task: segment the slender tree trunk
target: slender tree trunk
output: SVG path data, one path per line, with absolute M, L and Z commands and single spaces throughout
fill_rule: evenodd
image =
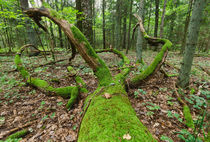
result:
M 130 34 L 131 28 L 132 14 L 132 10 L 133 0 L 130 0 L 130 7 L 129 14 L 130 12 L 129 19 L 129 25 L 128 32 L 127 45 L 126 54 L 128 54 L 128 51 L 130 47 Z
M 184 48 L 186 45 L 186 37 L 188 30 L 190 19 L 192 8 L 193 0 L 189 0 L 188 12 L 186 17 L 184 30 L 182 43 L 181 46 L 180 54 L 183 54 L 184 50 Z
M 81 21 L 82 14 L 81 16 L 82 9 L 81 4 L 81 0 L 76 0 L 76 10 L 77 8 L 78 12 L 76 15 L 77 22 L 76 25 L 80 30 L 81 31 L 83 31 L 82 26 L 82 19 Z
M 123 36 L 122 49 L 126 49 L 126 41 L 127 27 L 127 7 L 128 1 L 126 0 L 124 2 L 124 11 L 123 24 Z
M 106 47 L 106 38 L 105 33 L 106 35 L 105 30 L 105 9 L 106 5 L 105 0 L 103 0 L 102 7 L 103 21 L 103 30 L 102 28 L 103 32 L 103 49 L 107 48 Z
M 155 11 L 155 24 L 154 33 L 154 37 L 157 37 L 158 31 L 159 17 L 159 0 L 155 0 L 155 8 L 156 6 Z
M 26 26 L 28 38 L 28 41 L 32 44 L 36 46 L 38 45 L 38 42 L 35 31 L 34 30 L 31 25 L 30 21 L 28 20 L 26 20 Z M 24 10 L 30 7 L 29 6 L 28 0 L 20 0 L 20 5 L 22 10 Z
M 162 14 L 160 28 L 160 39 L 163 35 L 164 24 L 165 14 L 166 8 L 167 0 L 164 0 L 163 13 Z
M 96 18 L 95 14 L 96 16 L 95 11 L 95 0 L 93 0 L 93 28 L 94 26 L 93 31 L 93 48 L 95 48 L 95 41 L 96 43 L 95 38 L 96 40 L 95 35 L 95 16 Z
M 92 19 L 92 0 L 82 0 L 81 7 L 82 5 L 82 9 L 85 19 L 83 19 L 82 24 L 83 28 L 83 32 L 86 37 L 92 46 L 93 40 L 93 35 L 92 24 L 93 26 Z
M 63 41 L 61 28 L 58 26 L 59 38 L 60 43 L 60 47 L 63 48 Z M 55 7 L 57 11 L 59 11 L 58 2 L 58 0 L 55 0 Z
M 150 7 L 152 7 L 152 3 L 150 1 L 149 10 L 148 22 L 147 31 L 148 35 L 150 32 L 150 26 L 151 12 L 152 8 Z
M 184 88 L 188 86 L 189 85 L 189 81 L 192 64 L 194 55 L 199 33 L 202 16 L 202 12 L 203 12 L 206 1 L 207 0 L 195 0 L 192 12 L 192 16 L 190 22 L 188 31 L 189 31 L 187 35 L 187 40 L 184 57 L 182 62 L 181 68 L 178 79 L 177 83 L 180 87 Z
M 120 43 L 121 39 L 120 31 L 121 29 L 121 8 L 120 10 L 121 6 L 121 0 L 117 0 L 116 7 L 116 17 L 115 32 L 115 43 L 116 49 L 120 50 L 120 46 L 121 42 Z
M 140 32 L 140 28 L 138 28 L 138 36 L 136 46 L 136 58 L 137 62 L 136 60 L 137 63 L 142 63 L 142 56 L 143 42 L 143 36 L 141 30 Z M 139 6 L 139 10 L 138 14 L 141 19 L 143 20 L 144 8 L 144 0 L 140 0 Z

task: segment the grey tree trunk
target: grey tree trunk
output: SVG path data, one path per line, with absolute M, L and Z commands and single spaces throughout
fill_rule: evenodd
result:
M 115 32 L 115 45 L 116 49 L 120 50 L 121 37 L 120 33 L 121 25 L 121 8 L 120 10 L 121 6 L 121 0 L 117 0 L 116 7 L 116 17 Z
M 188 11 L 185 22 L 185 26 L 184 31 L 182 43 L 181 47 L 180 54 L 183 54 L 184 50 L 184 48 L 186 45 L 186 37 L 188 30 L 190 19 L 192 8 L 192 6 L 193 0 L 190 0 L 189 2 Z
M 150 3 L 149 8 L 148 22 L 147 30 L 148 36 L 150 32 L 150 25 L 151 13 L 152 7 L 152 3 Z
M 82 12 L 81 1 L 82 0 L 76 0 L 76 9 L 77 9 L 79 13 L 77 13 L 76 17 L 77 21 L 76 26 L 81 30 L 79 31 L 83 31 L 82 28 L 82 20 L 81 19 L 82 15 L 80 13 Z
M 159 15 L 159 0 L 155 0 L 155 7 L 156 5 L 155 12 L 155 24 L 154 33 L 154 37 L 157 37 L 158 31 Z
M 105 0 L 103 0 L 102 7 L 103 21 L 103 30 L 102 28 L 103 32 L 103 49 L 107 48 L 106 47 L 106 41 L 105 28 L 105 9 L 106 5 Z
M 122 45 L 122 49 L 126 49 L 126 41 L 127 27 L 127 8 L 128 0 L 124 0 L 124 6 L 123 19 L 123 38 Z
M 189 31 L 187 35 L 187 41 L 183 61 L 179 75 L 177 83 L 180 87 L 184 88 L 188 86 L 189 84 L 190 73 L 192 65 L 193 59 L 194 54 L 198 38 L 200 27 L 202 16 L 202 12 L 203 12 L 206 1 L 207 0 L 195 0 L 192 12 L 192 16 L 190 22 L 188 31 Z
M 142 33 L 138 27 L 138 33 L 136 47 L 136 57 L 137 61 L 135 62 L 142 63 L 142 56 L 143 42 L 143 37 Z M 140 18 L 143 20 L 144 8 L 144 0 L 140 0 L 139 7 L 139 12 L 138 13 Z
M 31 24 L 29 20 L 26 20 L 26 26 L 28 38 L 27 40 L 32 44 L 36 46 L 38 45 L 38 40 L 35 32 L 31 25 Z M 28 0 L 20 0 L 20 5 L 22 10 L 24 10 L 30 7 L 29 6 Z
M 166 8 L 167 0 L 164 0 L 163 13 L 162 14 L 160 28 L 160 39 L 163 35 L 164 24 L 165 14 Z
M 92 18 L 92 0 L 82 0 L 81 7 L 82 5 L 82 9 L 85 19 L 82 20 L 83 32 L 86 37 L 92 46 L 93 42 L 93 32 L 92 25 L 93 27 Z
M 130 7 L 129 14 L 130 12 L 129 21 L 129 25 L 128 32 L 127 45 L 126 54 L 128 54 L 128 51 L 131 45 L 130 42 L 130 34 L 131 28 L 132 14 L 132 10 L 133 0 L 131 0 L 130 3 Z

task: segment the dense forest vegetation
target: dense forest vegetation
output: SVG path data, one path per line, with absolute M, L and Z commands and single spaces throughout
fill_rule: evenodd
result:
M 209 79 L 210 60 L 209 49 L 210 41 L 209 24 L 210 6 L 208 0 L 156 0 L 152 1 L 146 0 L 0 0 L 0 125 L 0 141 L 12 142 L 23 141 L 67 141 L 90 142 L 124 141 L 143 142 L 163 141 L 172 142 L 182 141 L 189 142 L 208 142 L 210 138 L 209 127 L 209 104 L 210 94 Z

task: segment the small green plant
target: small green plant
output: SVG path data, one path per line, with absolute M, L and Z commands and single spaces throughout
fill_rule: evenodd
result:
M 58 102 L 57 105 L 59 106 L 63 105 L 63 102 Z
M 134 92 L 135 99 L 136 98 L 138 98 L 140 94 L 142 95 L 146 95 L 146 91 L 145 91 L 142 89 L 138 89 L 138 90 Z
M 154 112 L 150 111 L 149 111 L 145 114 L 148 116 L 153 116 Z
M 183 121 L 181 117 L 180 119 L 180 115 L 178 113 L 174 113 L 170 111 L 169 112 L 168 110 L 167 115 L 169 118 L 173 118 L 174 117 L 178 119 L 178 121 L 182 123 Z
M 40 120 L 42 121 L 46 120 L 48 117 L 48 115 L 46 115 Z
M 45 104 L 45 101 L 42 101 L 40 106 L 39 109 L 42 109 Z
M 52 120 L 55 116 L 55 112 L 53 112 L 50 117 Z
M 150 105 L 145 106 L 151 111 L 154 110 L 159 110 L 160 108 L 160 106 L 154 104 L 149 102 L 146 103 Z
M 190 104 L 194 104 L 193 107 L 197 109 L 202 109 L 200 108 L 204 106 L 205 108 L 207 104 L 206 105 L 206 100 L 202 97 L 195 95 L 191 94 L 191 96 L 190 94 L 188 99 L 188 97 L 184 97 L 186 101 L 190 103 Z
M 162 135 L 160 139 L 160 140 L 168 142 L 172 142 L 174 141 L 170 138 L 164 135 Z
M 74 125 L 72 129 L 75 131 L 77 128 L 78 126 L 76 125 L 78 124 Z
M 180 130 L 182 131 L 177 132 L 175 132 L 179 134 L 178 137 L 182 140 L 186 142 L 202 142 L 202 140 L 201 139 L 197 137 L 197 138 L 187 130 L 185 129 Z

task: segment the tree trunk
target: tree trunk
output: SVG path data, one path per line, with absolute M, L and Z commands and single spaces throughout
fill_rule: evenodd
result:
M 155 0 L 155 8 L 156 6 L 155 11 L 155 24 L 154 33 L 154 37 L 157 37 L 158 31 L 159 17 L 159 0 Z
M 188 30 L 190 19 L 192 8 L 193 0 L 190 0 L 189 3 L 187 16 L 186 17 L 184 30 L 182 43 L 181 46 L 180 54 L 183 54 L 186 44 L 186 37 Z
M 123 17 L 124 15 L 123 20 L 123 36 L 122 49 L 126 49 L 126 41 L 127 27 L 127 7 L 128 1 L 126 0 L 124 0 L 124 12 Z
M 121 46 L 120 48 L 121 41 L 120 43 L 121 39 L 121 33 L 120 35 L 121 26 L 121 0 L 117 0 L 116 7 L 116 16 L 114 17 L 116 17 L 115 32 L 115 45 L 116 49 L 120 50 Z
M 81 7 L 82 5 L 83 16 L 84 14 L 85 19 L 82 20 L 83 32 L 86 37 L 92 46 L 93 40 L 93 35 L 92 24 L 93 26 L 92 21 L 92 0 L 82 0 Z
M 26 23 L 27 34 L 28 36 L 28 41 L 32 44 L 36 46 L 38 45 L 38 42 L 35 31 L 34 30 L 31 25 L 30 21 L 28 20 L 27 19 L 25 23 Z M 20 0 L 20 5 L 22 10 L 28 9 L 29 7 L 29 5 L 28 0 Z
M 132 14 L 132 10 L 133 0 L 130 0 L 130 7 L 129 14 L 130 12 L 129 21 L 129 25 L 128 32 L 127 45 L 126 54 L 128 54 L 128 51 L 131 45 L 130 42 L 130 34 L 131 28 Z
M 80 31 L 83 31 L 82 27 L 82 23 L 81 16 L 82 18 L 81 11 L 82 13 L 81 1 L 83 0 L 76 0 L 76 8 L 78 11 L 78 13 L 76 15 L 77 23 L 76 24 Z
M 160 28 L 160 39 L 163 35 L 164 24 L 165 14 L 166 8 L 167 0 L 164 0 L 163 13 L 162 14 Z
M 138 63 L 142 63 L 142 56 L 143 42 L 143 36 L 141 30 L 140 32 L 140 28 L 138 28 L 138 36 L 136 46 L 136 62 Z M 140 0 L 139 7 L 139 12 L 138 13 L 140 18 L 143 19 L 144 9 L 144 0 Z
M 106 5 L 105 0 L 103 0 L 102 7 L 103 23 L 103 30 L 102 28 L 103 32 L 103 49 L 107 48 L 106 47 L 106 38 L 104 37 L 106 37 L 105 33 L 106 35 L 105 30 L 105 9 Z
M 149 8 L 149 12 L 148 21 L 147 32 L 149 35 L 150 31 L 150 26 L 151 12 L 152 8 L 150 7 L 152 7 L 152 3 L 150 1 Z
M 182 63 L 181 68 L 177 82 L 178 85 L 183 88 L 187 87 L 189 85 L 189 81 L 192 64 L 194 55 L 199 33 L 202 16 L 202 12 L 203 12 L 206 1 L 207 0 L 195 0 L 192 12 L 192 16 L 190 21 L 189 26 L 187 37 L 187 41 L 186 45 L 185 52 Z
M 58 26 L 59 38 L 60 43 L 60 47 L 63 48 L 63 41 L 61 28 Z M 59 1 L 55 0 L 55 7 L 57 11 L 59 11 L 58 2 Z

